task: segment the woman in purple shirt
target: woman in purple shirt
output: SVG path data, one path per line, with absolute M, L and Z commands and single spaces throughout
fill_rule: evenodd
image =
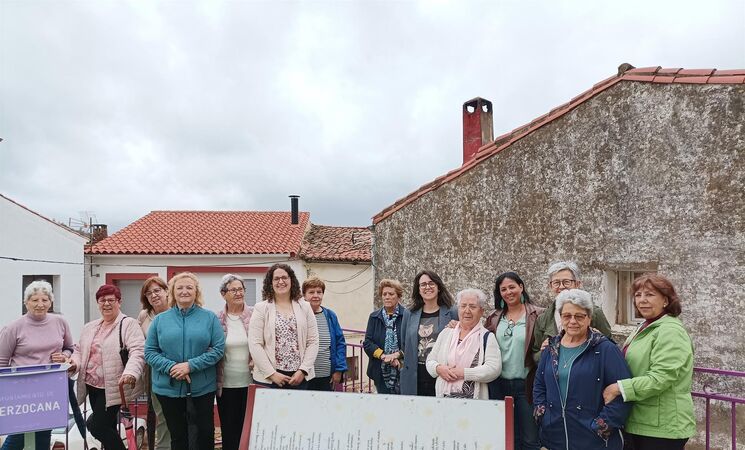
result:
M 54 297 L 51 285 L 45 281 L 34 281 L 28 285 L 24 293 L 24 303 L 28 313 L 11 323 L 0 331 L 0 367 L 4 367 L 68 362 L 73 348 L 73 341 L 68 323 L 60 315 L 48 314 L 52 308 Z M 9 435 L 3 445 L 1 450 L 21 450 L 24 446 L 24 434 Z M 35 433 L 35 449 L 50 449 L 51 430 L 43 430 Z

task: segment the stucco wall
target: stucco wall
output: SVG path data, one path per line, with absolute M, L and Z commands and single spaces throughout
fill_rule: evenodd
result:
M 326 287 L 323 302 L 323 306 L 330 308 L 337 314 L 341 326 L 346 329 L 365 330 L 368 318 L 373 309 L 374 286 L 373 279 L 373 272 L 370 264 L 342 264 L 320 263 L 306 263 L 306 272 L 307 276 L 315 275 L 324 280 Z
M 543 305 L 549 302 L 545 272 L 552 260 L 575 259 L 583 269 L 585 286 L 600 304 L 607 294 L 607 271 L 640 269 L 651 266 L 671 278 L 680 291 L 684 309 L 682 318 L 695 343 L 697 365 L 745 371 L 745 336 L 738 316 L 745 306 L 745 92 L 743 85 L 669 85 L 622 82 L 497 154 L 460 177 L 404 207 L 375 226 L 374 260 L 377 280 L 386 277 L 398 278 L 410 291 L 413 275 L 422 267 L 435 269 L 453 291 L 467 287 L 480 287 L 491 292 L 496 274 L 514 269 L 524 277 L 531 296 Z
M 0 290 L 3 294 L 0 300 L 0 329 L 22 315 L 22 281 L 24 275 L 52 275 L 54 287 L 55 301 L 54 310 L 63 314 L 70 325 L 73 335 L 76 339 L 84 323 L 84 283 L 83 252 L 86 239 L 38 216 L 3 198 L 0 198 L 0 256 L 34 260 L 68 262 L 73 264 L 58 264 L 34 261 L 0 260 Z

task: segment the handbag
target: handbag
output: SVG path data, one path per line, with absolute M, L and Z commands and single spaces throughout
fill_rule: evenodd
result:
M 122 337 L 122 326 L 124 319 L 121 320 L 119 326 L 119 345 L 120 349 L 119 352 L 120 356 L 123 366 L 127 367 L 126 366 L 129 359 L 129 349 L 124 345 Z

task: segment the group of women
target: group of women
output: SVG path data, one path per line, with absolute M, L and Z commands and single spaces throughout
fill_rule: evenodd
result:
M 155 449 L 213 449 L 215 444 L 213 410 L 216 399 L 221 429 L 223 450 L 237 450 L 240 442 L 249 384 L 255 383 L 274 388 L 331 390 L 347 369 L 344 338 L 335 313 L 321 305 L 326 285 L 313 276 L 300 285 L 292 268 L 286 264 L 274 264 L 266 274 L 262 290 L 263 301 L 252 308 L 244 303 L 245 287 L 242 277 L 230 274 L 221 278 L 220 291 L 226 306 L 216 314 L 204 308 L 204 297 L 197 277 L 190 272 L 179 273 L 166 282 L 158 277 L 147 278 L 141 289 L 142 310 L 136 320 L 121 313 L 122 292 L 114 285 L 102 285 L 95 294 L 101 317 L 84 325 L 78 344 L 74 344 L 68 324 L 60 315 L 50 314 L 54 298 L 51 285 L 44 281 L 32 282 L 24 291 L 24 303 L 29 312 L 0 331 L 0 367 L 67 362 L 71 376 L 77 377 L 77 400 L 79 404 L 89 401 L 92 410 L 86 422 L 88 431 L 108 450 L 125 449 L 117 428 L 118 414 L 122 400 L 119 387 L 126 388 L 126 397 L 135 398 L 145 390 L 156 417 Z M 24 445 L 24 435 L 13 435 L 6 438 L 1 450 L 21 449 Z M 51 431 L 36 432 L 36 449 L 49 449 Z
M 422 270 L 414 279 L 410 308 L 401 306 L 403 287 L 397 280 L 383 279 L 377 288 L 384 307 L 370 314 L 363 347 L 370 358 L 367 372 L 378 393 L 482 399 L 514 398 L 514 449 L 623 449 L 648 450 L 682 449 L 696 430 L 691 393 L 694 347 L 679 318 L 682 304 L 671 282 L 663 276 L 649 273 L 635 279 L 632 286 L 635 308 L 644 320 L 620 348 L 611 340 L 608 321 L 582 286 L 579 270 L 575 263 L 567 261 L 550 266 L 548 288 L 556 297 L 548 309 L 534 305 L 519 274 L 510 271 L 497 276 L 494 287 L 494 311 L 481 323 L 487 307 L 487 295 L 479 289 L 464 289 L 453 298 L 437 273 Z

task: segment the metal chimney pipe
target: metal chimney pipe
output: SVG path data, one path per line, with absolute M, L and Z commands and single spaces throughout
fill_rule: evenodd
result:
M 298 208 L 299 196 L 297 195 L 290 195 L 289 197 L 291 200 L 291 224 L 295 225 L 299 224 L 299 206 Z

